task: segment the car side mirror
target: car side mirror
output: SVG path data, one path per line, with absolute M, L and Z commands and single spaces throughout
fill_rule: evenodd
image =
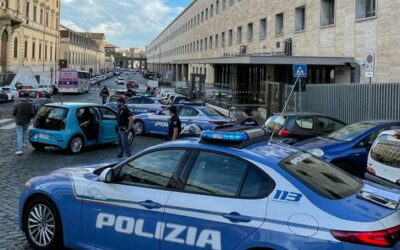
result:
M 103 170 L 100 175 L 99 180 L 101 182 L 107 183 L 111 183 L 113 181 L 114 177 L 114 169 L 110 168 L 107 168 Z

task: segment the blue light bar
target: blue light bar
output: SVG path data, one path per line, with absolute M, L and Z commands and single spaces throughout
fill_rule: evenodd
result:
M 201 133 L 200 138 L 206 140 L 214 140 L 227 141 L 240 142 L 244 141 L 249 140 L 249 137 L 247 133 L 243 132 L 224 132 L 207 130 Z

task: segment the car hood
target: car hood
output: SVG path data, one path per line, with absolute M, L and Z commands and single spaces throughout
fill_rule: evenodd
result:
M 100 161 L 95 161 L 87 162 L 84 164 L 75 165 L 73 166 L 60 169 L 53 172 L 54 174 L 65 173 L 74 175 L 79 174 L 83 175 L 90 174 L 95 174 L 93 175 L 98 176 L 95 172 L 96 170 L 100 170 L 105 168 L 112 167 L 120 163 L 125 159 L 111 159 Z
M 349 142 L 343 142 L 332 139 L 325 137 L 316 137 L 297 143 L 293 145 L 301 150 L 306 151 L 313 149 L 321 149 L 324 151 L 329 151 L 333 149 L 338 149 L 342 150 L 344 148 L 348 146 Z

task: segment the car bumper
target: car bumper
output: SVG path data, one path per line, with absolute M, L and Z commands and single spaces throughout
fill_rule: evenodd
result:
M 397 185 L 397 184 L 390 181 L 381 177 L 374 175 L 368 174 L 370 173 L 365 173 L 365 179 L 375 183 L 377 183 L 381 185 L 386 186 L 391 188 L 400 189 L 400 185 Z
M 32 128 L 34 129 L 29 130 L 29 141 L 31 142 L 43 144 L 51 146 L 55 146 L 62 149 L 67 149 L 69 140 L 71 136 L 69 132 L 67 131 L 51 131 L 38 129 Z

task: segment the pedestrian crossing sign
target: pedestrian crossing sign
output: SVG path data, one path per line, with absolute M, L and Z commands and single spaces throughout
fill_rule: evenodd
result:
M 294 64 L 293 67 L 293 77 L 296 78 L 307 78 L 307 65 L 305 64 Z

